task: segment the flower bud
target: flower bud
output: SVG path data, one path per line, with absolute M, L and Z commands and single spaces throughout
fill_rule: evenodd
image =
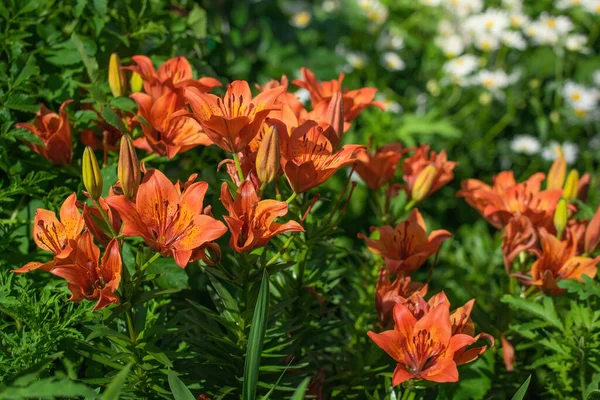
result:
M 102 194 L 103 182 L 99 165 L 95 155 L 91 147 L 87 146 L 84 151 L 82 162 L 82 173 L 84 185 L 88 193 L 93 200 L 97 200 Z
M 429 193 L 432 187 L 435 178 L 437 174 L 437 168 L 432 164 L 430 164 L 421 171 L 417 177 L 414 183 L 411 193 L 411 198 L 413 202 L 418 202 L 424 199 Z
M 561 148 L 557 146 L 557 150 L 558 155 L 556 159 L 553 163 L 549 171 L 547 179 L 547 189 L 561 189 L 565 180 L 567 167 L 565 158 Z
M 268 129 L 261 142 L 257 152 L 256 163 L 256 173 L 263 186 L 273 181 L 277 176 L 280 166 L 280 149 L 279 134 L 277 129 L 274 125 L 268 128 Z
M 123 135 L 121 140 L 117 174 L 123 193 L 127 198 L 132 199 L 136 196 L 140 183 L 141 177 L 140 164 L 131 138 L 127 135 Z
M 557 231 L 557 237 L 561 237 L 562 233 L 566 227 L 568 218 L 568 212 L 567 203 L 565 199 L 561 198 L 558 203 L 558 204 L 554 213 L 553 220 L 554 225 Z
M 563 198 L 568 201 L 577 197 L 578 190 L 579 184 L 579 174 L 577 170 L 573 169 L 569 174 L 566 180 L 565 184 L 563 188 Z
M 133 72 L 131 77 L 130 82 L 131 91 L 135 93 L 139 92 L 142 90 L 143 86 L 143 80 L 141 76 L 137 73 Z
M 126 93 L 126 89 L 127 81 L 126 83 L 125 71 L 121 67 L 120 56 L 116 53 L 112 53 L 110 58 L 109 65 L 109 71 L 108 78 L 109 86 L 114 97 L 124 96 Z

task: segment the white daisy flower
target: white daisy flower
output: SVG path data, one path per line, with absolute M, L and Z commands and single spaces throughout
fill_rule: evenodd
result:
M 582 0 L 582 5 L 584 9 L 592 13 L 599 14 L 600 14 L 600 0 Z
M 589 88 L 571 81 L 568 81 L 563 88 L 563 96 L 567 105 L 574 110 L 575 114 L 580 117 L 587 117 L 596 109 L 598 101 L 600 97 L 600 92 L 595 88 Z
M 527 44 L 524 38 L 521 33 L 514 31 L 505 31 L 501 37 L 502 43 L 507 46 L 519 50 L 524 50 L 527 48 Z
M 465 44 L 462 38 L 457 35 L 452 35 L 445 37 L 437 37 L 435 41 L 436 45 L 441 49 L 445 56 L 449 58 L 453 58 L 461 54 L 464 50 Z
M 566 39 L 565 46 L 569 51 L 578 52 L 586 52 L 585 46 L 588 40 L 587 36 L 580 34 L 569 34 Z
M 290 24 L 300 29 L 306 28 L 312 20 L 312 16 L 310 12 L 305 10 L 293 14 L 290 20 Z
M 557 0 L 555 3 L 555 7 L 558 9 L 567 9 L 575 7 L 582 5 L 583 0 Z
M 533 155 L 539 153 L 541 149 L 541 144 L 538 139 L 530 135 L 522 134 L 524 135 L 518 135 L 513 138 L 510 144 L 510 147 L 513 152 L 518 153 L 529 155 Z
M 299 88 L 298 90 L 293 93 L 299 100 L 301 103 L 305 104 L 305 105 L 309 103 L 311 97 L 310 93 L 307 89 L 303 88 Z
M 380 62 L 384 68 L 388 70 L 393 72 L 402 70 L 405 68 L 405 64 L 401 57 L 397 54 L 393 52 L 386 52 L 381 55 Z
M 448 75 L 453 84 L 463 85 L 467 84 L 467 80 L 465 78 L 476 70 L 478 66 L 478 57 L 468 54 L 455 58 L 445 63 L 443 67 L 444 72 Z
M 491 91 L 495 91 L 503 89 L 507 87 L 511 84 L 516 80 L 516 76 L 509 75 L 503 70 L 490 71 L 490 70 L 485 69 L 480 71 L 475 77 L 475 82 L 486 88 Z
M 557 157 L 561 149 L 567 163 L 570 165 L 574 164 L 577 160 L 579 151 L 578 147 L 574 143 L 566 141 L 561 144 L 556 141 L 552 141 L 542 150 L 542 158 L 548 161 L 554 161 Z
M 362 69 L 366 66 L 368 62 L 368 58 L 367 57 L 364 53 L 360 52 L 358 52 L 350 51 L 346 53 L 346 58 L 349 65 L 352 69 L 354 69 L 358 70 Z

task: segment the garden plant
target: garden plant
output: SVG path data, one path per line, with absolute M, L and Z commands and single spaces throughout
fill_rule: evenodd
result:
M 600 0 L 327 0 L 321 1 L 7 0 L 0 7 L 0 399 L 405 399 L 600 399 L 600 215 L 598 188 L 600 151 Z

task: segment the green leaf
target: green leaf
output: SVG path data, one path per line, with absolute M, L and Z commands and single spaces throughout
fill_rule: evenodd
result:
M 600 283 L 586 275 L 583 275 L 582 278 L 583 282 L 572 279 L 558 281 L 558 285 L 560 288 L 567 289 L 569 293 L 576 293 L 581 300 L 586 300 L 592 296 L 600 298 Z
M 205 39 L 207 32 L 207 14 L 205 10 L 194 4 L 194 7 L 188 16 L 187 23 L 194 33 L 197 39 Z
M 21 70 L 21 71 L 13 83 L 14 87 L 18 87 L 30 77 L 35 74 L 39 74 L 40 70 L 38 66 L 36 65 L 34 56 L 30 55 L 25 65 Z
M 101 398 L 103 400 L 114 400 L 119 399 L 120 394 L 126 382 L 126 379 L 130 371 L 132 364 L 130 363 L 125 366 L 112 380 L 110 384 L 108 385 Z
M 80 39 L 74 32 L 71 37 L 73 44 L 77 50 L 86 69 L 88 75 L 92 83 L 96 83 L 97 78 L 98 74 L 98 65 L 95 59 L 90 57 L 87 52 L 82 41 Z
M 522 400 L 524 397 L 527 391 L 531 379 L 531 375 L 530 375 L 517 391 L 512 398 L 512 400 Z
M 105 197 L 107 196 L 111 186 L 115 184 L 117 180 L 117 169 L 115 165 L 109 165 L 101 169 L 101 174 L 103 181 L 103 185 L 102 196 Z
M 110 102 L 110 105 L 118 109 L 128 112 L 134 112 L 137 108 L 137 103 L 133 100 L 129 98 L 125 97 L 117 97 Z
M 163 289 L 184 289 L 188 288 L 188 276 L 184 269 L 178 266 L 172 258 L 159 258 L 147 267 L 147 274 L 160 274 L 160 276 L 152 281 L 160 288 Z
M 265 269 L 263 276 L 256 305 L 255 307 L 251 325 L 245 361 L 243 387 L 242 395 L 244 400 L 254 400 L 256 395 L 256 390 L 258 378 L 261 354 L 268 321 L 269 297 L 269 275 Z
M 303 400 L 304 398 L 305 393 L 310 381 L 310 377 L 306 377 L 297 388 L 294 393 L 290 399 L 291 400 Z
M 169 386 L 175 400 L 195 400 L 194 396 L 173 370 L 169 369 L 168 372 L 168 380 Z
M 121 119 L 118 115 L 112 108 L 108 107 L 104 107 L 101 114 L 105 121 L 111 125 L 116 128 L 121 132 L 124 133 L 128 132 Z
M 514 307 L 523 311 L 528 312 L 548 322 L 563 331 L 563 325 L 556 313 L 552 299 L 546 296 L 543 300 L 543 306 L 527 299 L 516 297 L 507 294 L 502 297 L 501 302 L 506 303 Z

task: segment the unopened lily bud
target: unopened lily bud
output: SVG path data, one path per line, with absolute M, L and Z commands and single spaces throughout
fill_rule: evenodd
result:
M 141 76 L 137 73 L 133 72 L 131 77 L 130 82 L 131 91 L 135 93 L 139 92 L 142 90 L 143 86 L 143 80 Z
M 411 198 L 413 202 L 418 202 L 424 199 L 429 193 L 432 187 L 435 178 L 437 173 L 437 169 L 434 165 L 430 164 L 421 171 L 417 177 L 414 183 L 411 193 Z
M 280 149 L 279 134 L 277 129 L 274 125 L 268 128 L 268 129 L 262 140 L 257 153 L 256 162 L 256 172 L 259 179 L 263 185 L 273 181 L 277 176 L 280 166 Z
M 553 163 L 549 171 L 547 179 L 547 189 L 561 189 L 565 180 L 567 167 L 566 160 L 563 153 L 561 148 L 559 146 L 556 151 L 557 151 L 558 155 L 556 159 Z
M 121 67 L 120 56 L 116 53 L 112 53 L 110 58 L 109 65 L 109 73 L 108 78 L 109 86 L 114 97 L 124 96 L 126 93 L 126 87 L 127 83 L 126 79 L 125 72 Z
M 567 177 L 565 184 L 563 188 L 563 198 L 568 201 L 577 197 L 578 190 L 579 184 L 579 174 L 577 170 L 573 169 Z
M 568 211 L 566 199 L 562 198 L 559 201 L 553 217 L 553 222 L 555 227 L 557 231 L 557 237 L 561 237 L 562 233 L 566 227 L 568 218 Z
M 93 200 L 97 200 L 102 194 L 103 182 L 99 165 L 95 155 L 91 147 L 87 146 L 84 151 L 82 162 L 82 173 L 84 185 L 88 193 Z
M 123 193 L 127 198 L 132 199 L 136 196 L 140 183 L 141 177 L 140 164 L 131 138 L 127 135 L 123 135 L 120 145 L 120 150 L 118 164 L 118 177 Z

